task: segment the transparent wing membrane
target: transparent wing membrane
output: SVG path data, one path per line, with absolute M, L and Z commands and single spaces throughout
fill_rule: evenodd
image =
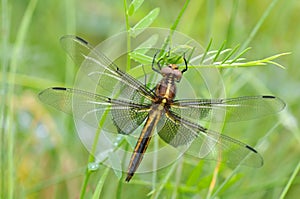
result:
M 205 128 L 200 125 L 194 123 L 187 120 L 174 115 L 171 112 L 167 114 L 167 120 L 165 125 L 162 129 L 158 134 L 163 140 L 175 147 L 180 149 L 183 145 L 187 145 L 189 149 L 185 152 L 196 157 L 215 160 L 229 164 L 234 165 L 241 164 L 253 167 L 259 167 L 263 165 L 263 160 L 260 154 L 254 149 L 250 146 L 232 138 L 218 133 Z
M 276 97 L 272 96 L 246 96 L 244 97 L 233 98 L 223 99 L 203 99 L 195 100 L 191 99 L 183 100 L 177 100 L 172 104 L 171 109 L 173 112 L 182 117 L 187 118 L 207 121 L 214 122 L 224 122 L 224 117 L 218 117 L 218 115 L 226 115 L 226 122 L 233 122 L 259 118 L 262 117 L 279 112 L 285 107 L 285 103 L 280 99 Z
M 120 70 L 119 67 L 110 60 L 102 53 L 98 51 L 86 41 L 80 38 L 75 36 L 68 35 L 61 38 L 61 43 L 63 47 L 76 64 L 80 66 L 81 64 L 81 69 L 86 72 L 93 81 L 98 84 L 99 91 L 106 96 L 114 94 L 119 94 L 118 92 L 125 89 L 120 89 L 121 86 L 125 87 L 127 92 L 123 92 L 123 94 L 128 92 L 131 93 L 135 93 L 137 92 L 144 97 L 151 99 L 155 98 L 155 93 L 150 89 L 144 86 L 142 83 L 126 73 Z
M 101 118 L 106 110 L 109 109 L 111 114 L 111 118 L 121 134 L 129 134 L 133 132 L 145 119 L 148 113 L 149 105 L 143 104 L 136 104 L 131 101 L 127 101 L 112 99 L 99 95 L 76 89 L 55 87 L 53 88 L 49 88 L 41 92 L 39 95 L 40 100 L 47 104 L 52 106 L 59 110 L 69 114 L 73 114 L 73 107 L 77 108 L 76 109 L 76 115 L 73 115 L 81 118 L 77 118 L 96 128 L 98 127 L 100 118 Z M 76 97 L 76 104 L 72 104 L 72 99 Z

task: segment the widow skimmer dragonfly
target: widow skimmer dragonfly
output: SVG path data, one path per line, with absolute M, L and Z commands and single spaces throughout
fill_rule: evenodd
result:
M 115 126 L 118 132 L 117 133 L 128 135 L 133 133 L 139 127 L 144 125 L 138 138 L 129 162 L 127 173 L 126 181 L 129 182 L 139 166 L 143 158 L 144 154 L 155 131 L 164 142 L 176 148 L 183 146 L 190 146 L 195 141 L 199 148 L 197 152 L 199 157 L 203 157 L 207 155 L 212 159 L 234 165 L 242 164 L 254 167 L 259 167 L 263 165 L 263 160 L 260 154 L 252 147 L 235 139 L 212 130 L 205 127 L 200 124 L 200 120 L 208 120 L 220 112 L 231 115 L 225 121 L 241 121 L 269 115 L 280 111 L 285 107 L 285 103 L 281 99 L 274 96 L 247 96 L 234 98 L 220 99 L 176 99 L 176 85 L 181 79 L 183 74 L 188 71 L 188 64 L 184 57 L 184 69 L 180 70 L 177 65 L 172 63 L 162 66 L 161 59 L 156 62 L 155 55 L 153 59 L 152 69 L 162 75 L 161 79 L 154 88 L 150 88 L 119 68 L 119 67 L 102 53 L 98 51 L 86 41 L 79 37 L 75 36 L 63 36 L 61 41 L 67 52 L 75 62 L 85 61 L 83 67 L 96 66 L 97 70 L 87 75 L 92 76 L 101 76 L 98 82 L 99 88 L 105 83 L 105 89 L 100 89 L 104 93 L 91 92 L 75 88 L 56 87 L 48 88 L 38 94 L 41 101 L 61 111 L 71 114 L 76 110 L 80 112 L 79 119 L 89 124 L 97 127 L 101 125 L 101 118 L 106 117 L 109 113 L 111 124 Z M 90 115 L 96 115 L 98 119 L 96 122 L 89 119 Z M 211 122 L 218 122 L 218 119 L 211 119 Z M 117 82 L 118 86 L 110 83 Z

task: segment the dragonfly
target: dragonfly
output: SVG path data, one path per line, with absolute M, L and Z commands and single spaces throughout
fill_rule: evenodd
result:
M 222 162 L 235 165 L 241 164 L 253 167 L 259 167 L 263 165 L 263 158 L 253 147 L 238 140 L 205 127 L 201 125 L 201 121 L 206 121 L 221 113 L 225 113 L 231 116 L 226 118 L 226 122 L 250 120 L 276 113 L 284 109 L 285 103 L 280 98 L 270 95 L 244 96 L 235 98 L 215 99 L 176 99 L 177 87 L 184 74 L 189 71 L 188 62 L 183 55 L 184 68 L 180 71 L 178 64 L 161 62 L 162 58 L 156 62 L 156 53 L 152 62 L 152 69 L 161 75 L 161 79 L 153 89 L 122 70 L 103 53 L 97 50 L 88 42 L 77 36 L 68 35 L 61 38 L 62 45 L 73 60 L 79 64 L 84 60 L 85 64 L 81 67 L 95 66 L 99 71 L 92 74 L 99 75 L 105 80 L 99 82 L 100 87 L 105 85 L 106 90 L 102 89 L 104 93 L 98 93 L 82 90 L 77 88 L 55 87 L 47 88 L 38 94 L 41 101 L 63 112 L 70 114 L 76 109 L 80 109 L 81 120 L 90 124 L 88 114 L 96 114 L 100 120 L 103 116 L 105 111 L 108 111 L 109 119 L 116 128 L 117 134 L 130 135 L 139 127 L 143 125 L 130 159 L 125 181 L 130 181 L 140 165 L 151 139 L 156 131 L 160 138 L 167 144 L 179 149 L 183 146 L 189 146 L 194 143 L 193 148 L 198 148 L 197 156 L 202 157 L 207 155 L 211 159 Z M 119 82 L 120 86 L 110 86 L 110 82 Z M 75 97 L 77 101 L 76 106 L 71 106 Z M 210 122 L 219 122 L 218 119 L 211 119 Z M 97 126 L 99 124 L 91 124 Z

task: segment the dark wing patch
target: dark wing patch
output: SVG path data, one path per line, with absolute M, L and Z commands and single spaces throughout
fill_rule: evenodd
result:
M 175 147 L 180 149 L 182 146 L 188 148 L 186 153 L 200 158 L 210 159 L 226 163 L 227 164 L 236 165 L 241 164 L 253 167 L 259 167 L 263 165 L 263 160 L 261 156 L 255 149 L 250 146 L 232 138 L 207 129 L 195 123 L 189 121 L 178 116 L 175 113 L 169 112 L 166 115 L 166 120 L 165 125 L 158 133 L 161 138 L 166 142 Z

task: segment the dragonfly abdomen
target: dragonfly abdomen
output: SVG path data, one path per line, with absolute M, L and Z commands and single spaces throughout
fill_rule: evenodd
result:
M 151 108 L 152 108 L 150 112 L 146 122 L 140 135 L 134 150 L 133 154 L 132 154 L 128 168 L 127 176 L 125 180 L 125 181 L 129 182 L 132 177 L 136 171 L 142 160 L 145 152 L 148 146 L 152 136 L 154 129 L 155 128 L 158 121 L 160 120 L 161 116 L 164 112 L 164 105 L 163 103 L 161 104 L 153 104 Z

